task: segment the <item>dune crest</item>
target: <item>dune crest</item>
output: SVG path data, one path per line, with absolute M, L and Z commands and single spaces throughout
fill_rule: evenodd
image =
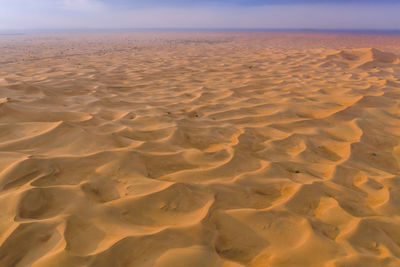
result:
M 1 36 L 0 65 L 0 223 L 0 266 L 108 266 L 214 266 L 227 267 L 250 266 L 400 266 L 400 76 L 399 38 L 368 36 L 266 33 L 121 33 L 110 34 L 38 36 Z
M 326 57 L 328 61 L 332 61 L 337 64 L 344 64 L 352 68 L 361 68 L 368 69 L 380 67 L 390 67 L 391 64 L 396 64 L 400 63 L 399 58 L 396 54 L 390 52 L 386 52 L 379 50 L 375 48 L 363 48 L 359 49 L 352 49 L 340 50 Z

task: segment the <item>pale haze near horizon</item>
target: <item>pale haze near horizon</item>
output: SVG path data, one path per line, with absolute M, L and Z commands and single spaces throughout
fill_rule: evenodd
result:
M 339 0 L 335 1 L 285 1 L 281 3 L 277 1 L 166 1 L 130 1 L 82 0 L 39 0 L 35 1 L 23 0 L 0 0 L 0 30 L 39 29 L 135 28 L 260 28 L 357 29 L 377 29 L 400 30 L 400 1 L 354 1 L 348 2 Z

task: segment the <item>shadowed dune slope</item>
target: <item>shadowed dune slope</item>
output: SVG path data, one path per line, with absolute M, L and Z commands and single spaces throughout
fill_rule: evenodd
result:
M 228 267 L 251 266 L 325 266 L 329 267 L 370 266 L 400 266 L 400 78 L 399 37 L 341 36 L 326 35 L 225 33 L 127 33 L 109 34 L 0 37 L 0 235 L 0 266 L 87 266 Z

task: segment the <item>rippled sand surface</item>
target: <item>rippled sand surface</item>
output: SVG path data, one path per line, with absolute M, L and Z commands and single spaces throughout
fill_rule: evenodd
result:
M 276 33 L 221 33 L 109 32 L 111 33 L 43 34 L 0 37 L 0 266 L 156 266 L 160 267 L 231 266 L 400 266 L 400 57 L 400 36 Z

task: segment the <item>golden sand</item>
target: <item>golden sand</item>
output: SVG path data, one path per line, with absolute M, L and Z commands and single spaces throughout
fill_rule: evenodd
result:
M 0 36 L 0 266 L 156 266 L 161 267 L 246 266 L 400 266 L 400 57 L 400 36 L 279 33 L 139 33 L 121 32 L 117 33 Z

